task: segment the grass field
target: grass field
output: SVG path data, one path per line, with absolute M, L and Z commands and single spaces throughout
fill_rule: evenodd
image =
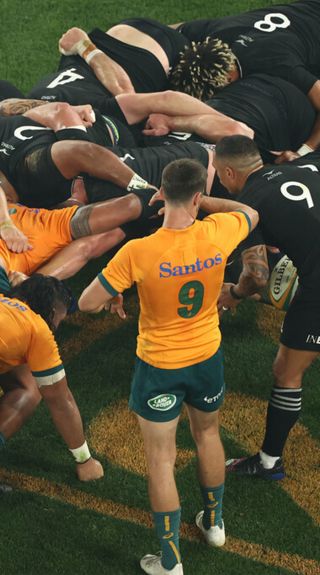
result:
M 72 460 L 53 426 L 43 405 L 0 455 L 0 481 L 7 481 L 17 488 L 9 495 L 0 495 L 0 575 L 132 575 L 141 573 L 138 561 L 143 554 L 157 551 L 158 547 L 151 525 L 141 441 L 134 418 L 126 409 L 134 357 L 137 326 L 137 307 L 134 291 L 127 298 L 128 320 L 124 323 L 106 316 L 90 317 L 75 315 L 62 327 L 60 335 L 61 349 L 70 385 L 78 402 L 85 422 L 90 443 L 105 467 L 105 478 L 95 484 L 83 485 L 76 480 Z M 280 484 L 227 478 L 224 515 L 228 538 L 223 550 L 211 550 L 204 545 L 193 526 L 194 515 L 202 506 L 196 482 L 194 449 L 186 421 L 182 420 L 178 435 L 177 481 L 182 503 L 182 551 L 186 575 L 320 575 L 320 495 L 319 362 L 308 372 L 306 376 L 302 419 L 290 437 L 285 455 L 288 477 Z M 125 16 L 146 15 L 169 23 L 194 18 L 228 14 L 265 5 L 269 0 L 215 0 L 161 1 L 143 0 L 118 2 L 102 0 L 87 3 L 82 0 L 1 0 L 0 36 L 1 40 L 0 78 L 11 80 L 23 91 L 28 90 L 39 78 L 55 68 L 58 62 L 57 39 L 72 24 L 88 29 L 95 25 L 105 29 Z M 263 432 L 265 408 L 272 382 L 271 369 L 282 314 L 267 307 L 243 304 L 236 315 L 223 318 L 223 331 L 228 393 L 222 415 L 224 445 L 228 456 L 255 452 L 260 444 Z M 71 282 L 77 292 L 92 279 L 101 265 L 102 261 L 90 265 Z

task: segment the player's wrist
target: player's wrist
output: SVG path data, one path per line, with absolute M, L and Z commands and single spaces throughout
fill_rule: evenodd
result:
M 85 463 L 91 458 L 91 454 L 88 446 L 86 440 L 80 447 L 73 449 L 69 449 L 69 450 L 72 454 L 77 464 L 81 464 Z
M 78 54 L 79 55 L 89 64 L 93 57 L 97 54 L 102 52 L 101 50 L 97 48 L 95 44 L 89 39 L 84 39 L 79 41 L 76 45 L 76 49 Z
M 130 191 L 145 189 L 150 187 L 150 186 L 147 181 L 142 178 L 142 177 L 135 173 L 132 177 L 128 185 L 127 186 L 127 191 L 132 192 Z
M 15 227 L 11 219 L 6 219 L 1 222 L 0 223 L 0 231 L 7 228 L 11 228 Z
M 308 144 L 304 143 L 297 151 L 297 152 L 301 157 L 308 154 L 315 151 L 314 150 L 314 149 L 309 146 Z
M 236 287 L 235 285 L 231 285 L 230 288 L 230 294 L 232 298 L 238 301 L 245 299 L 246 296 L 241 294 L 235 289 Z

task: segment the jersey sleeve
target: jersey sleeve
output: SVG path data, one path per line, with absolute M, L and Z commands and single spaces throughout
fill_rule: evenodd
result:
M 26 356 L 27 363 L 39 387 L 51 385 L 58 382 L 65 377 L 65 371 L 60 356 L 57 344 L 51 331 L 45 322 L 41 319 L 41 323 L 37 321 Z
M 125 246 L 122 247 L 97 277 L 103 286 L 110 294 L 114 296 L 122 292 L 126 289 L 130 288 L 135 280 L 133 272 L 133 268 L 131 259 L 130 248 L 132 242 L 128 242 Z
M 101 101 L 102 105 L 99 109 L 103 115 L 106 114 L 106 115 L 110 115 L 119 120 L 125 125 L 127 125 L 127 121 L 126 118 L 121 109 L 116 98 L 105 98 Z
M 204 221 L 211 222 L 214 224 L 212 238 L 215 244 L 220 246 L 224 253 L 229 256 L 237 246 L 241 242 L 248 236 L 251 230 L 251 221 L 245 212 L 239 210 L 227 213 L 220 213 L 207 216 Z
M 298 66 L 291 69 L 286 79 L 298 87 L 303 93 L 307 94 L 312 88 L 318 79 L 317 77 L 302 66 Z

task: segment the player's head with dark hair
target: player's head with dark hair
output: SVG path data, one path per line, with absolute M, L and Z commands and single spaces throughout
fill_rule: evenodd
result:
M 32 310 L 43 318 L 53 332 L 60 322 L 67 313 L 72 301 L 72 296 L 70 291 L 63 282 L 53 277 L 40 274 L 33 274 L 32 276 L 15 287 L 10 292 L 9 297 L 14 297 L 26 303 Z
M 229 46 L 219 39 L 207 37 L 204 42 L 192 42 L 191 47 L 180 53 L 180 59 L 176 65 L 172 69 L 169 79 L 172 88 L 179 91 L 189 94 L 204 101 L 213 97 L 218 90 L 229 84 L 232 79 L 237 79 L 234 75 L 237 70 L 236 58 Z
M 162 176 L 161 188 L 162 188 L 165 200 L 172 204 L 179 204 L 188 203 L 197 192 L 201 194 L 205 192 L 207 179 L 207 172 L 203 165 L 196 160 L 190 159 L 179 159 L 168 164 L 163 171 Z
M 214 163 L 221 183 L 227 188 L 230 193 L 239 193 L 241 190 L 249 174 L 264 165 L 258 148 L 255 142 L 246 136 L 238 135 L 222 138 L 217 144 L 215 150 L 215 158 Z

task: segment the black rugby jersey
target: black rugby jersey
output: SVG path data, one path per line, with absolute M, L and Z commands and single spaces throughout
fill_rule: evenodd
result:
M 110 92 L 105 89 L 89 66 L 81 57 L 77 56 L 62 57 L 60 64 L 59 70 L 48 75 L 41 79 L 31 90 L 27 96 L 28 98 L 45 100 L 49 102 L 54 101 L 65 101 L 73 105 L 90 104 L 99 109 L 106 98 L 111 96 Z
M 254 130 L 256 142 L 265 162 L 270 162 L 273 158 L 269 151 L 297 150 L 310 136 L 316 117 L 314 109 L 306 95 L 294 85 L 280 78 L 269 76 L 265 74 L 256 74 L 230 84 L 222 90 L 213 98 L 206 102 L 212 108 L 236 120 L 244 123 Z
M 204 147 L 196 143 L 191 142 L 189 143 L 173 144 L 147 148 L 130 148 L 116 147 L 111 150 L 125 163 L 149 183 L 160 188 L 162 174 L 163 170 L 167 164 L 174 160 L 184 158 L 191 158 L 196 159 L 207 168 L 208 164 L 208 153 Z M 127 191 L 110 182 L 93 178 L 85 178 L 87 195 L 90 202 L 96 202 L 105 200 L 111 198 L 126 195 Z
M 262 74 L 257 74 L 230 84 L 205 103 L 207 105 L 233 119 L 247 124 L 255 133 L 255 141 L 263 158 L 264 162 L 273 162 L 276 157 L 270 151 L 296 150 L 306 141 L 310 134 L 316 118 L 316 114 L 309 100 L 298 88 L 282 79 Z M 144 137 L 144 145 L 159 145 L 164 142 L 185 141 L 205 141 L 195 134 L 171 133 L 164 137 Z
M 285 164 L 280 166 L 266 166 L 250 175 L 241 193 L 236 199 L 258 210 L 260 219 L 258 226 L 249 237 L 244 246 L 264 244 L 276 246 L 292 260 L 297 269 L 301 285 L 308 285 L 308 278 L 319 277 L 320 261 L 320 208 L 319 175 L 311 169 L 303 169 L 297 165 Z
M 9 117 L 0 117 L 0 169 L 11 182 L 14 173 L 15 167 L 18 161 L 31 150 L 53 143 L 56 139 L 54 132 L 29 118 L 22 116 L 13 116 Z
M 237 40 L 245 39 L 245 35 L 257 31 L 270 37 L 275 33 L 283 31 L 292 32 L 305 41 L 308 46 L 308 51 L 312 59 L 316 59 L 318 52 L 320 41 L 318 33 L 320 22 L 320 6 L 318 0 L 300 0 L 300 1 L 283 4 L 278 4 L 234 15 L 218 18 L 195 20 L 181 24 L 178 29 L 186 37 L 190 40 L 201 42 L 207 37 L 219 37 L 230 45 Z
M 95 110 L 96 121 L 91 127 L 87 128 L 87 132 L 88 136 L 91 141 L 104 147 L 110 147 L 120 145 L 130 147 L 137 145 L 137 141 L 135 137 L 135 130 L 130 128 L 125 119 L 121 111 L 115 100 L 114 102 L 116 106 L 110 106 L 110 111 L 115 113 L 114 114 L 101 113 L 97 110 Z M 119 114 L 116 113 L 116 107 L 118 106 Z M 113 97 L 109 102 L 113 102 Z M 123 117 L 123 121 L 119 119 Z
M 294 83 L 307 94 L 320 74 L 320 2 L 316 0 L 302 0 L 288 4 L 281 4 L 236 15 L 222 18 L 195 20 L 181 25 L 179 29 L 189 40 L 202 41 L 207 37 L 217 37 L 228 43 L 238 60 L 241 75 L 245 76 L 251 73 L 262 72 L 279 76 Z
M 104 88 L 88 64 L 79 56 L 62 56 L 60 62 L 58 70 L 42 79 L 32 88 L 27 97 L 52 101 L 66 101 L 74 105 L 89 103 L 101 110 L 104 104 L 105 99 L 112 96 L 110 92 Z M 120 65 L 127 73 L 136 91 L 144 93 L 162 91 L 168 88 L 168 80 L 165 71 L 157 58 L 150 51 L 119 41 L 98 28 L 88 34 L 93 43 L 108 56 Z M 133 19 L 124 22 L 148 34 L 158 41 L 168 56 L 170 66 L 174 65 L 181 51 L 188 42 L 183 35 L 156 21 L 147 19 Z

